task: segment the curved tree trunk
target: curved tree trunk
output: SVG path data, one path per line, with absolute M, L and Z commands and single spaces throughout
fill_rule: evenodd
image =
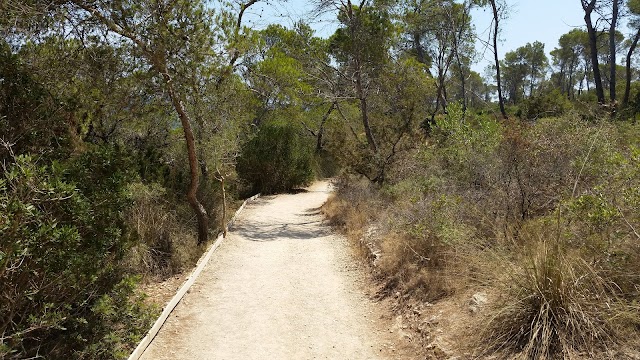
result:
M 187 147 L 188 158 L 190 170 L 190 185 L 187 194 L 187 199 L 197 218 L 198 236 L 198 244 L 200 245 L 206 242 L 208 238 L 208 215 L 206 210 L 197 197 L 197 193 L 199 186 L 200 168 L 196 153 L 195 140 L 191 126 L 191 122 L 182 102 L 178 97 L 173 87 L 172 80 L 168 73 L 166 68 L 162 68 L 162 74 L 166 87 L 174 108 L 178 114 L 181 122 Z

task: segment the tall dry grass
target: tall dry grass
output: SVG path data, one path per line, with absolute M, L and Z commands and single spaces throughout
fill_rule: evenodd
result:
M 195 264 L 201 254 L 202 250 L 198 247 L 196 233 L 181 220 L 171 206 L 165 199 L 165 190 L 158 185 L 149 186 L 139 183 L 131 185 L 129 190 L 133 197 L 134 202 L 127 215 L 127 220 L 137 240 L 125 260 L 127 265 L 138 274 L 148 276 L 164 278 L 180 272 Z

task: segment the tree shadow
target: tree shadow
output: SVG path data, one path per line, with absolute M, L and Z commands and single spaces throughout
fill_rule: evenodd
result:
M 264 242 L 290 239 L 303 240 L 308 240 L 327 236 L 331 235 L 331 228 L 322 225 L 323 219 L 318 216 L 320 213 L 320 208 L 310 208 L 300 213 L 294 214 L 302 218 L 297 221 L 289 223 L 277 222 L 272 222 L 268 220 L 262 221 L 241 222 L 234 225 L 230 231 L 251 241 Z M 309 219 L 309 217 L 318 217 L 317 219 Z

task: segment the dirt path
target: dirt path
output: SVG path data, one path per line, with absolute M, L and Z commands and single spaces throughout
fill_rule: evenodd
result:
M 328 182 L 319 182 L 304 193 L 263 198 L 247 207 L 230 234 L 190 291 L 176 309 L 142 358 L 146 360 L 171 359 L 410 359 L 409 351 L 396 345 L 399 329 L 394 329 L 384 310 L 365 295 L 365 277 L 362 269 L 354 265 L 345 239 L 332 233 L 329 227 L 323 224 L 319 209 L 329 196 Z

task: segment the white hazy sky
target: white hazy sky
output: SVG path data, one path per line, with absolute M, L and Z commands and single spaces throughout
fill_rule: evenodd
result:
M 499 54 L 502 59 L 506 52 L 513 50 L 530 42 L 539 41 L 544 43 L 547 54 L 556 47 L 560 36 L 574 28 L 584 27 L 583 13 L 579 0 L 506 0 L 509 5 L 508 17 L 502 24 L 501 42 L 499 46 Z M 309 1 L 300 0 L 276 1 L 271 0 L 251 9 L 246 25 L 253 26 L 260 28 L 275 22 L 288 26 L 300 19 L 305 19 L 309 23 L 309 14 L 312 9 Z M 490 9 L 477 9 L 472 13 L 474 23 L 479 37 L 488 38 L 488 30 L 492 16 Z M 325 37 L 331 35 L 337 26 L 330 16 L 323 19 L 316 19 L 311 24 L 319 36 Z M 478 42 L 477 47 L 479 55 L 478 63 L 473 68 L 482 74 L 484 67 L 490 63 L 491 53 L 487 52 L 483 54 L 482 47 Z M 619 29 L 624 33 L 628 33 L 628 29 L 624 26 Z

